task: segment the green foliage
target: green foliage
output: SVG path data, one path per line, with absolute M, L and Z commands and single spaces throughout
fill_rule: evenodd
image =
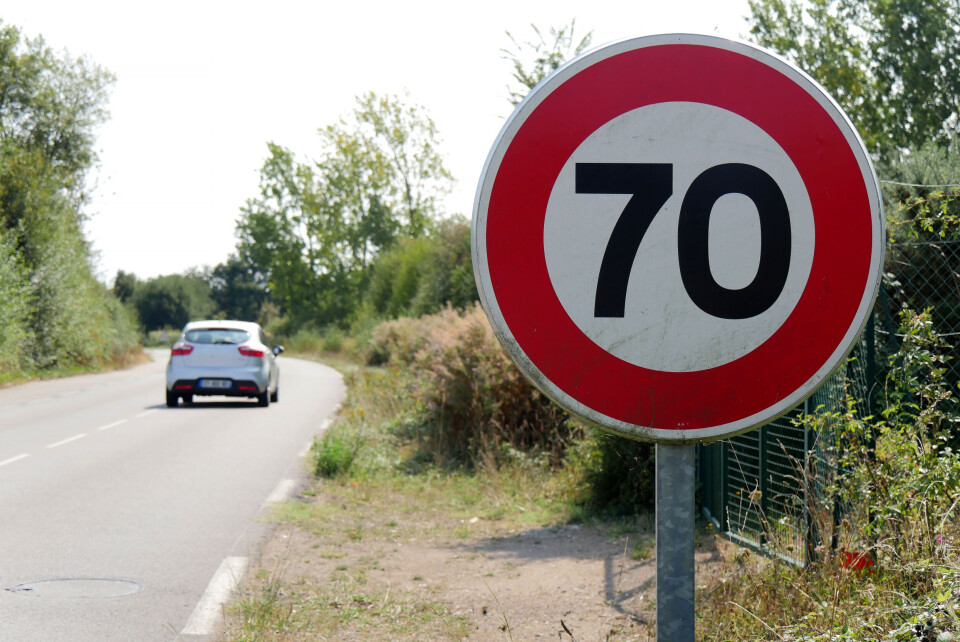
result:
M 92 260 L 82 229 L 87 174 L 95 163 L 94 130 L 106 117 L 106 91 L 112 80 L 110 74 L 88 61 L 54 53 L 41 39 L 23 39 L 18 29 L 0 23 L 0 272 L 3 294 L 0 304 L 2 363 L 5 375 L 15 375 L 35 369 L 94 365 L 118 359 L 136 344 L 137 336 L 132 318 L 93 276 Z
M 653 508 L 655 496 L 655 445 L 608 434 L 593 428 L 588 436 L 567 454 L 573 465 L 582 468 L 587 489 L 582 498 L 589 512 L 597 512 L 614 516 L 635 515 L 645 510 Z
M 905 190 L 911 196 L 923 186 L 931 186 L 925 189 L 942 189 L 945 185 L 957 184 L 960 176 L 960 134 L 954 134 L 947 139 L 940 141 L 928 141 L 891 162 L 881 165 L 878 169 L 890 184 L 883 185 L 889 191 L 885 195 L 887 204 L 896 202 L 899 194 Z
M 960 593 L 960 517 L 960 458 L 952 445 L 957 435 L 958 407 L 954 392 L 946 382 L 945 345 L 933 330 L 929 314 L 904 311 L 898 333 L 904 338 L 898 351 L 891 355 L 882 414 L 865 416 L 851 397 L 840 411 L 813 415 L 806 419 L 819 434 L 825 459 L 805 472 L 805 485 L 826 490 L 811 496 L 807 510 L 822 543 L 816 548 L 817 560 L 809 570 L 796 569 L 773 561 L 738 564 L 744 571 L 712 591 L 702 602 L 700 630 L 705 640 L 750 639 L 785 639 L 819 641 L 880 639 L 893 641 L 953 639 L 960 633 L 960 621 L 957 617 Z M 852 560 L 867 559 L 870 565 L 858 571 Z
M 898 242 L 960 240 L 960 186 L 957 182 L 960 171 L 960 135 L 955 135 L 945 143 L 929 142 L 892 163 L 885 163 L 881 168 L 884 174 L 891 178 L 882 185 L 887 217 L 889 241 Z
M 784 55 L 813 76 L 833 95 L 853 121 L 868 147 L 882 157 L 895 158 L 904 150 L 919 147 L 933 140 L 943 143 L 957 132 L 960 100 L 960 4 L 946 0 L 919 2 L 912 0 L 871 0 L 865 3 L 855 0 L 751 0 L 751 33 L 758 43 Z
M 125 272 L 119 269 L 114 279 L 114 284 L 111 290 L 112 294 L 122 303 L 126 303 L 132 296 L 137 284 L 137 278 L 135 274 Z
M 209 274 L 208 279 L 212 300 L 218 312 L 226 318 L 251 321 L 255 321 L 259 318 L 261 309 L 268 300 L 269 292 L 265 277 L 253 266 L 244 262 L 235 255 L 230 255 L 225 263 L 218 264 Z
M 856 506 L 869 496 L 869 518 L 854 531 L 843 535 L 860 539 L 856 543 L 861 549 L 876 550 L 879 558 L 901 564 L 937 564 L 937 543 L 946 519 L 960 495 L 960 454 L 954 451 L 960 417 L 956 398 L 943 376 L 947 371 L 946 345 L 934 331 L 929 313 L 919 314 L 905 310 L 901 316 L 900 332 L 903 336 L 900 350 L 890 357 L 891 366 L 887 380 L 886 403 L 881 418 L 862 417 L 850 403 L 842 415 L 827 415 L 817 421 L 830 423 L 820 429 L 834 435 L 838 474 L 833 488 L 845 505 Z
M 470 227 L 467 221 L 457 218 L 444 221 L 427 237 L 403 239 L 376 259 L 371 268 L 371 275 L 366 302 L 368 316 L 392 320 L 404 315 L 413 317 L 439 312 L 446 304 L 461 309 L 478 300 L 474 279 L 470 249 Z
M 353 443 L 349 443 L 344 436 L 335 434 L 328 434 L 314 441 L 312 447 L 312 454 L 315 464 L 314 474 L 319 477 L 330 478 L 338 477 L 349 473 L 362 446 L 362 442 L 358 439 L 354 439 Z
M 12 242 L 5 238 L 2 230 L 0 230 L 0 384 L 5 376 L 24 371 L 29 365 L 29 341 L 31 337 L 29 325 L 31 303 L 29 286 L 24 276 L 24 271 Z
M 502 57 L 510 62 L 513 69 L 512 78 L 520 87 L 516 89 L 508 86 L 510 103 L 516 107 L 538 83 L 569 59 L 583 52 L 591 44 L 592 32 L 588 32 L 580 41 L 575 41 L 575 20 L 571 20 L 569 25 L 549 28 L 547 37 L 536 25 L 531 24 L 535 39 L 519 43 L 510 32 L 505 32 L 512 44 L 512 49 L 501 49 Z
M 129 300 L 132 307 L 136 312 L 144 329 L 148 331 L 166 328 L 182 328 L 188 321 L 209 318 L 214 314 L 214 304 L 207 281 L 202 275 L 194 274 L 181 275 L 173 274 L 158 277 L 137 283 Z
M 370 93 L 359 98 L 352 118 L 319 130 L 324 152 L 317 161 L 299 162 L 289 150 L 270 143 L 270 154 L 261 171 L 260 195 L 246 202 L 237 225 L 239 258 L 251 274 L 263 275 L 271 291 L 273 300 L 295 324 L 311 322 L 319 327 L 349 323 L 359 307 L 367 287 L 371 262 L 400 236 L 419 237 L 428 231 L 437 212 L 438 197 L 447 190 L 451 179 L 436 150 L 437 128 L 421 107 L 404 106 L 396 96 L 379 97 Z
M 437 148 L 439 135 L 435 124 L 422 107 L 405 105 L 399 96 L 377 96 L 371 91 L 358 98 L 355 112 L 356 130 L 363 139 L 367 150 L 376 150 L 388 163 L 386 198 L 381 198 L 386 208 L 398 213 L 402 232 L 411 237 L 419 237 L 428 230 L 438 209 L 438 201 L 450 188 L 452 176 L 444 167 Z

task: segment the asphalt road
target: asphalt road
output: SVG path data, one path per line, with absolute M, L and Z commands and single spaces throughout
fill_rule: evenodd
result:
M 314 435 L 320 433 L 342 399 L 344 388 L 340 374 L 316 363 L 281 357 L 280 402 L 261 409 L 249 402 L 212 397 L 170 410 L 163 405 L 165 354 L 163 350 L 154 362 L 124 371 L 47 381 L 0 389 L 0 642 L 206 640 L 221 621 L 221 602 L 269 532 L 270 526 L 257 518 L 306 479 L 303 455 Z

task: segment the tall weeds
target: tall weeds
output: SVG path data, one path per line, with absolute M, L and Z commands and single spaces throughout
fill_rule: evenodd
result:
M 409 393 L 418 401 L 424 421 L 417 433 L 422 448 L 438 462 L 447 464 L 492 465 L 511 449 L 559 462 L 567 445 L 583 435 L 583 428 L 527 381 L 511 362 L 496 339 L 480 306 L 474 305 L 461 312 L 448 308 L 436 314 L 414 319 L 404 318 L 383 323 L 375 329 L 371 343 L 374 359 L 409 371 L 414 379 Z

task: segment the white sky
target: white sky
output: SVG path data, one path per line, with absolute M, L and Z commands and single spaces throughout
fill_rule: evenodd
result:
M 110 102 L 111 120 L 98 131 L 100 161 L 86 232 L 99 256 L 98 273 L 110 285 L 118 268 L 145 278 L 223 262 L 235 246 L 234 227 L 241 205 L 255 195 L 268 140 L 292 149 L 303 159 L 317 157 L 317 130 L 350 113 L 360 93 L 409 94 L 409 101 L 424 106 L 439 127 L 442 155 L 458 183 L 446 203 L 447 212 L 470 215 L 477 182 L 489 149 L 511 109 L 507 99 L 511 68 L 499 50 L 510 45 L 505 30 L 521 41 L 532 38 L 531 23 L 545 30 L 576 20 L 577 35 L 593 30 L 593 46 L 627 37 L 664 32 L 697 32 L 739 37 L 746 33 L 747 0 L 488 0 L 472 3 L 414 0 L 387 2 L 379 0 L 168 1 L 161 3 L 94 0 L 2 0 L 0 21 L 20 27 L 27 37 L 42 35 L 52 48 L 86 56 L 117 75 Z

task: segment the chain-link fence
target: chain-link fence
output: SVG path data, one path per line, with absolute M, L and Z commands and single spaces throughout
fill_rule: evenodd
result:
M 872 315 L 846 366 L 837 371 L 814 395 L 782 417 L 757 430 L 699 448 L 700 500 L 704 512 L 722 534 L 743 545 L 803 566 L 811 560 L 820 544 L 836 544 L 836 526 L 846 510 L 836 498 L 825 497 L 835 473 L 834 437 L 817 433 L 803 417 L 825 412 L 841 411 L 847 392 L 862 413 L 871 414 L 882 410 L 889 357 L 898 350 L 898 317 L 901 309 L 930 310 L 936 331 L 952 345 L 949 378 L 953 385 L 960 381 L 960 190 L 957 186 L 925 186 L 890 184 L 885 186 L 890 223 L 883 284 Z M 830 507 L 831 515 L 811 514 L 813 508 Z

